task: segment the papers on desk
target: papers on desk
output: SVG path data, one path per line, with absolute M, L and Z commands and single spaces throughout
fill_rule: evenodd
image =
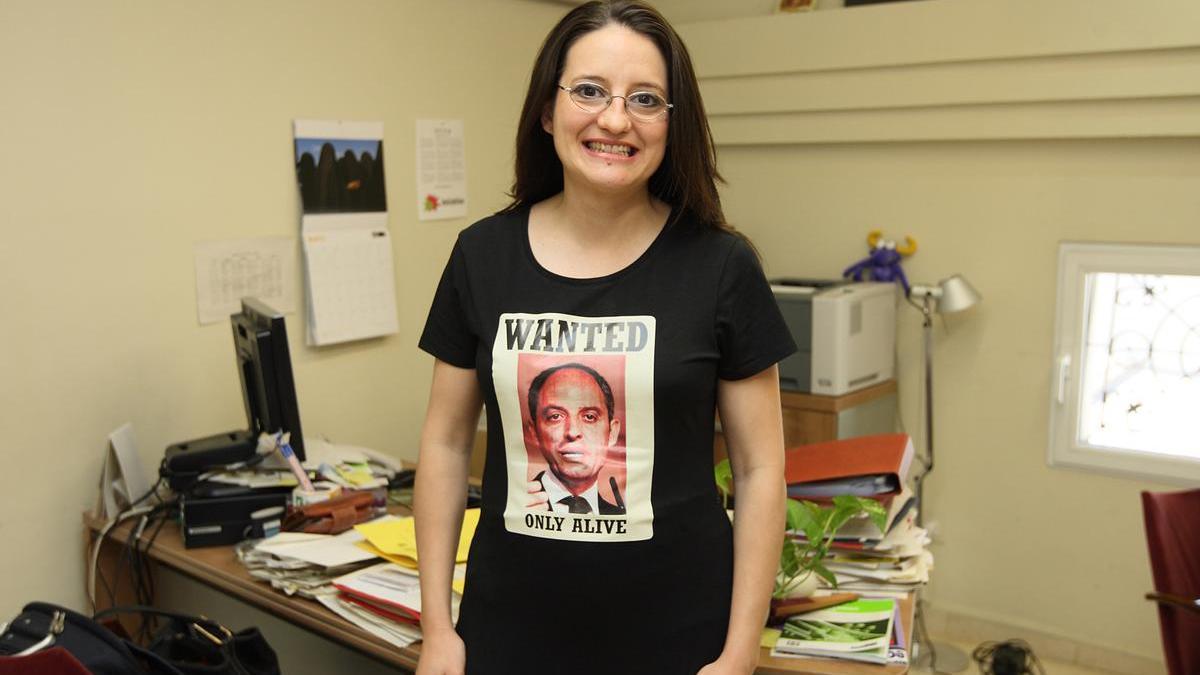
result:
M 359 546 L 374 551 L 379 555 L 408 568 L 416 569 L 418 556 L 416 544 L 415 526 L 412 518 L 400 518 L 388 521 L 377 520 L 355 526 L 355 530 L 362 534 L 367 541 Z M 466 563 L 469 549 L 480 518 L 480 509 L 467 509 L 465 513 L 456 555 L 456 563 Z
M 421 607 L 414 525 L 411 517 L 384 516 L 336 536 L 285 532 L 268 539 L 242 543 L 235 549 L 239 558 L 253 576 L 288 594 L 316 600 L 335 613 L 373 635 L 398 646 L 405 647 L 421 639 L 419 624 Z M 452 580 L 451 613 L 455 622 L 465 582 L 467 550 L 479 520 L 479 509 L 470 509 L 466 512 Z
M 336 595 L 324 595 L 317 598 L 320 603 L 341 617 L 377 637 L 398 647 L 405 648 L 423 638 L 419 627 L 405 623 L 388 620 L 346 600 Z
M 222 471 L 206 474 L 204 479 L 214 482 L 247 487 L 255 489 L 278 487 L 294 487 L 298 485 L 298 481 L 293 473 L 288 469 L 263 470 L 259 469 L 246 469 L 244 470 Z
M 355 545 L 364 539 L 361 534 L 352 530 L 336 535 L 327 535 L 286 532 L 282 532 L 274 537 L 263 540 L 255 547 L 257 551 L 270 553 L 280 559 L 291 559 L 323 567 L 340 567 L 366 561 L 372 560 L 376 557 Z M 397 520 L 393 517 L 386 516 L 378 520 Z
M 311 599 L 337 593 L 331 582 L 343 574 L 376 561 L 377 557 L 355 545 L 362 540 L 362 535 L 352 530 L 336 536 L 283 532 L 271 538 L 244 542 L 235 548 L 238 558 L 254 578 L 262 580 L 288 595 L 297 595 Z M 387 515 L 382 520 L 395 518 Z
M 901 656 L 907 647 L 903 635 L 895 631 L 900 624 L 897 614 L 897 602 L 893 599 L 859 599 L 852 602 L 791 617 L 783 624 L 782 631 L 772 650 L 772 656 L 816 656 L 886 664 L 895 656 Z
M 420 585 L 416 571 L 393 563 L 385 562 L 341 576 L 333 581 L 333 585 L 353 602 L 383 617 L 396 621 L 419 622 L 421 607 Z M 451 604 L 452 617 L 456 622 L 460 596 L 453 592 Z
M 318 598 L 321 603 L 342 617 L 384 640 L 402 647 L 422 638 L 419 626 L 421 607 L 420 586 L 416 571 L 393 563 L 382 563 L 341 576 L 332 582 L 339 593 Z M 451 619 L 457 623 L 461 595 L 457 592 L 451 594 Z M 465 565 L 456 565 L 455 576 L 458 580 L 465 572 Z
M 304 467 L 317 471 L 321 478 L 350 489 L 369 489 L 386 486 L 389 478 L 404 469 L 400 461 L 377 451 L 352 445 L 336 444 L 317 438 L 305 438 L 306 457 Z

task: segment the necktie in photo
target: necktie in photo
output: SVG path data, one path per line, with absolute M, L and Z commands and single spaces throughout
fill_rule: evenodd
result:
M 570 496 L 560 499 L 559 503 L 567 506 L 570 513 L 575 514 L 586 514 L 591 513 L 591 508 L 587 500 L 579 496 Z

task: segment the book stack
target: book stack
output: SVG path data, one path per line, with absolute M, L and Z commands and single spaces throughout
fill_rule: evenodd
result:
M 907 642 L 901 630 L 897 600 L 889 598 L 879 599 L 859 599 L 829 608 L 790 617 L 782 626 L 781 633 L 772 649 L 772 656 L 792 657 L 796 656 L 833 658 L 879 664 L 907 664 Z
M 887 511 L 885 528 L 881 530 L 865 516 L 852 520 L 839 529 L 825 562 L 826 566 L 836 577 L 838 590 L 855 592 L 863 595 L 901 597 L 927 582 L 934 561 L 928 549 L 929 536 L 915 521 L 919 505 L 907 485 L 914 451 L 911 439 L 905 434 L 882 434 L 805 445 L 787 451 L 785 470 L 789 497 L 823 503 L 838 495 L 851 495 L 877 500 Z M 793 531 L 787 534 L 799 542 L 804 542 L 805 533 Z

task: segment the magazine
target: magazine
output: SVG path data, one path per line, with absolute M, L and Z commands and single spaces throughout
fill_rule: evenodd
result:
M 781 636 L 772 651 L 773 655 L 789 655 L 822 656 L 884 664 L 888 662 L 890 645 L 896 612 L 896 599 L 865 599 L 861 598 L 850 603 L 791 617 L 783 624 Z

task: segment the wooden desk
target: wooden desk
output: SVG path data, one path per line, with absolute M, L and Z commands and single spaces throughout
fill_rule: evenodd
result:
M 253 578 L 236 558 L 230 546 L 184 549 L 177 522 L 172 521 L 165 524 L 149 551 L 149 556 L 157 562 L 213 588 L 296 625 L 388 664 L 408 670 L 415 670 L 420 651 L 420 642 L 404 650 L 369 634 L 312 600 L 288 596 Z M 770 658 L 764 648 L 757 673 L 761 675 L 890 675 L 907 672 L 906 668 L 895 666 L 879 666 L 834 660 Z M 129 539 L 133 525 L 132 521 L 115 527 L 105 541 L 124 545 Z M 911 597 L 902 601 L 902 618 L 906 635 L 911 636 L 914 604 Z M 85 537 L 89 545 L 103 524 L 88 513 L 84 513 Z
M 253 578 L 228 546 L 188 549 L 184 548 L 177 521 L 165 523 L 148 554 L 157 562 L 213 588 L 296 625 L 389 664 L 409 670 L 415 670 L 419 654 L 418 646 L 402 649 L 373 636 L 314 601 L 287 595 L 273 589 L 266 583 Z M 109 533 L 106 542 L 125 544 L 131 533 L 132 523 L 119 525 Z M 90 543 L 103 524 L 85 513 L 86 535 Z
M 897 384 L 895 380 L 888 380 L 867 388 L 838 396 L 828 396 L 788 391 L 781 391 L 781 407 L 785 449 L 801 445 L 879 433 L 890 433 L 894 431 Z M 723 434 L 718 430 L 714 442 L 714 464 L 727 456 Z

